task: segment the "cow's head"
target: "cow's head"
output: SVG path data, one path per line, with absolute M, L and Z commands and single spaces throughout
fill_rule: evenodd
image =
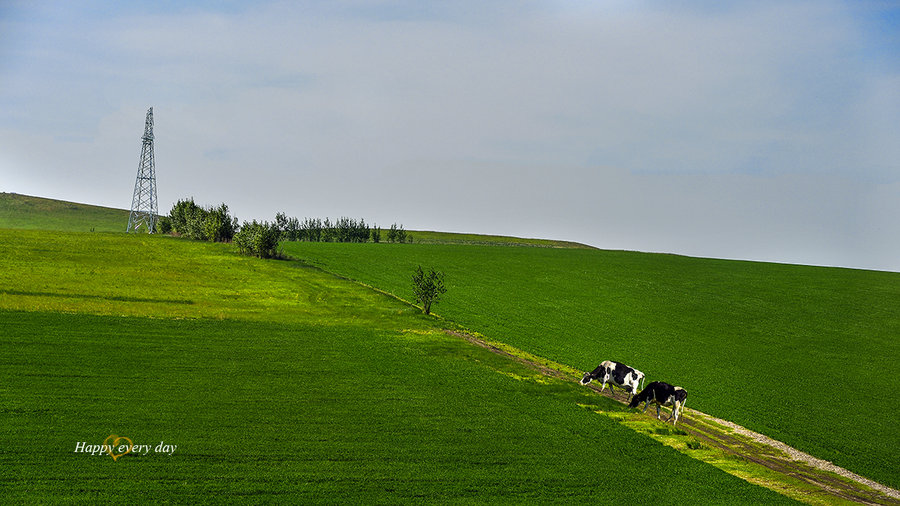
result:
M 581 385 L 586 385 L 590 383 L 594 378 L 591 372 L 586 372 L 580 382 Z

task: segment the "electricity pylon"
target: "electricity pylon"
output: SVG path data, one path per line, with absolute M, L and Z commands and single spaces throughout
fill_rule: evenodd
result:
M 142 224 L 146 225 L 149 234 L 154 232 L 157 218 L 157 195 L 155 173 L 155 165 L 153 143 L 153 111 L 151 106 L 146 115 L 145 128 L 142 138 L 142 151 L 134 189 L 133 200 L 126 232 L 136 231 Z

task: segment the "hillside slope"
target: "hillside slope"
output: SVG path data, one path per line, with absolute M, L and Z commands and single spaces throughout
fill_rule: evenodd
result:
M 112 232 L 124 232 L 128 223 L 129 211 L 124 210 L 23 195 L 12 193 L 0 193 L 0 228 L 54 230 Z
M 669 502 L 673 496 L 689 503 L 748 504 L 789 502 L 783 496 L 743 481 L 641 435 L 590 410 L 621 411 L 624 407 L 570 382 L 540 377 L 530 368 L 441 331 L 439 323 L 395 299 L 296 262 L 262 260 L 237 256 L 232 247 L 160 236 L 0 229 L 0 469 L 0 493 L 6 500 L 35 502 L 137 500 L 196 502 L 232 498 L 263 502 L 586 502 Z M 106 453 L 88 454 L 78 448 L 126 436 L 145 449 L 113 458 Z M 661 474 L 668 478 L 647 483 L 644 478 Z
M 346 348 L 337 355 L 343 358 L 350 357 L 350 367 L 379 368 L 391 344 L 370 336 L 373 331 L 403 336 L 408 345 L 402 357 L 388 360 L 406 362 L 416 371 L 422 364 L 409 359 L 407 352 L 416 350 L 430 356 L 432 350 L 450 361 L 447 365 L 456 368 L 455 361 L 471 361 L 520 383 L 519 387 L 534 393 L 535 409 L 542 414 L 547 394 L 562 402 L 561 406 L 581 406 L 608 416 L 607 421 L 631 420 L 624 424 L 650 437 L 672 445 L 654 426 L 630 417 L 621 418 L 622 406 L 587 394 L 579 387 L 539 377 L 507 360 L 496 359 L 437 332 L 445 324 L 422 318 L 410 307 L 389 298 L 361 299 L 347 291 L 346 282 L 307 268 L 296 262 L 265 262 L 236 256 L 229 246 L 198 243 L 169 237 L 117 234 L 49 234 L 45 232 L 17 232 L 1 230 L 6 277 L 0 276 L 0 318 L 10 331 L 0 335 L 7 343 L 39 350 L 57 348 L 53 343 L 61 339 L 91 351 L 92 342 L 106 347 L 115 337 L 108 332 L 84 343 L 83 338 L 106 324 L 104 319 L 123 314 L 136 319 L 133 324 L 126 320 L 108 321 L 110 325 L 136 329 L 124 333 L 126 346 L 134 345 L 142 349 L 147 344 L 182 334 L 184 325 L 171 326 L 158 319 L 215 319 L 221 323 L 212 330 L 191 330 L 219 343 L 208 349 L 210 362 L 229 372 L 229 377 L 220 377 L 214 370 L 203 374 L 204 384 L 230 384 L 236 371 L 244 383 L 254 383 L 257 370 L 269 371 L 268 365 L 259 363 L 242 371 L 234 369 L 235 362 L 221 363 L 217 359 L 229 356 L 235 344 L 234 340 L 217 341 L 219 332 L 252 336 L 269 333 L 280 336 L 275 340 L 263 339 L 249 347 L 256 354 L 271 361 L 270 350 L 283 355 L 284 335 L 306 336 L 317 341 L 328 334 L 325 328 L 336 325 L 350 329 L 350 342 L 378 340 L 377 350 L 367 346 L 368 357 L 362 361 Z M 705 367 L 703 361 L 720 354 L 722 342 L 729 342 L 730 337 L 719 332 L 734 324 L 732 317 L 760 312 L 777 313 L 777 297 L 756 309 L 751 309 L 767 298 L 787 286 L 809 281 L 808 270 L 804 276 L 789 275 L 781 285 L 771 282 L 788 271 L 780 271 L 769 278 L 752 271 L 734 276 L 751 263 L 711 261 L 672 256 L 590 250 L 578 244 L 514 238 L 414 231 L 417 245 L 287 244 L 288 251 L 311 263 L 405 297 L 409 282 L 406 270 L 420 263 L 449 267 L 452 295 L 438 307 L 438 312 L 458 323 L 531 351 L 585 369 L 593 368 L 599 350 L 638 365 L 652 376 L 661 369 L 670 369 L 673 357 L 665 356 L 655 367 L 645 351 L 648 344 L 655 347 L 661 342 L 659 332 L 671 333 L 676 362 L 680 353 L 688 367 L 681 370 L 682 383 L 691 391 L 692 406 L 706 409 L 722 416 L 721 407 L 730 405 L 715 395 L 717 389 L 703 390 L 708 386 L 719 386 L 716 370 Z M 876 281 L 884 278 L 850 277 L 824 283 L 829 287 L 823 291 L 819 275 L 813 277 L 812 295 L 789 290 L 782 294 L 782 300 L 803 300 L 804 312 L 812 308 L 828 313 L 846 306 L 856 307 L 862 303 L 859 293 L 852 290 L 848 299 L 821 305 L 842 284 L 858 285 L 863 292 L 874 290 L 881 298 L 873 307 L 869 328 L 874 329 L 867 345 L 879 345 L 879 336 L 889 336 L 893 331 L 890 306 L 895 298 L 893 278 L 884 283 Z M 69 207 L 69 202 L 49 201 L 32 207 L 24 217 L 12 212 L 20 228 L 48 228 L 60 230 L 79 227 L 85 212 L 55 213 Z M 802 444 L 837 415 L 839 429 L 870 414 L 873 405 L 866 399 L 856 404 L 848 417 L 833 405 L 814 406 L 810 416 L 824 415 L 825 421 L 806 424 L 795 439 Z M 52 387 L 29 379 L 36 364 L 44 364 L 40 356 L 24 354 L 32 361 L 19 369 L 11 368 L 10 385 L 17 385 L 25 396 L 54 397 L 45 388 L 65 390 L 70 374 L 60 375 L 62 383 Z M 489 484 L 498 477 L 489 477 L 480 485 L 495 490 L 487 494 L 469 492 L 461 495 L 450 485 L 427 488 L 433 492 L 460 498 L 545 497 L 528 492 L 521 496 L 507 488 Z M 738 408 L 750 414 L 748 426 L 759 429 L 753 417 L 763 417 L 771 408 L 771 400 L 751 395 L 750 404 L 740 403 Z M 415 496 L 422 489 L 409 486 L 391 489 L 398 494 L 381 495 L 370 489 L 348 497 L 384 500 Z M 801 312 L 769 318 L 775 325 L 762 325 L 756 320 L 751 321 L 756 339 L 771 330 L 779 331 L 792 316 L 809 316 Z M 735 464 L 731 457 L 722 469 L 773 488 L 782 478 L 764 473 L 752 478 L 728 468 Z M 859 439 L 837 447 L 836 451 L 843 460 L 848 448 L 867 452 L 873 445 L 873 437 Z M 889 477 L 897 467 L 882 447 L 861 459 L 863 464 L 875 462 L 885 454 L 884 468 Z M 333 486 L 312 487 L 315 492 L 342 490 L 348 484 L 346 469 L 330 477 Z M 684 453 L 696 454 L 692 447 L 703 448 L 696 437 L 676 435 L 675 447 Z M 223 488 L 207 483 L 192 490 L 198 497 L 211 490 L 247 493 L 246 481 L 241 485 Z M 640 330 L 645 326 L 653 331 L 645 337 L 608 340 L 609 333 Z M 287 482 L 279 482 L 275 493 L 307 498 L 313 497 Z M 80 315 L 101 315 L 100 319 L 81 324 L 74 320 L 69 323 L 59 323 L 65 318 L 59 312 Z M 339 415 L 346 420 L 354 419 L 366 427 L 372 425 L 371 418 L 350 407 L 351 414 L 344 412 Z M 12 404 L 11 408 L 0 405 L 0 414 L 27 415 L 30 408 Z M 828 497 L 828 492 L 805 492 L 801 483 L 790 494 L 794 497 Z M 65 368 L 71 368 L 67 360 L 73 356 L 88 360 L 88 356 L 69 350 L 55 360 Z M 95 208 L 90 212 L 110 218 L 123 214 L 127 222 L 127 211 Z M 819 326 L 826 330 L 846 317 L 846 312 L 833 314 Z M 744 375 L 746 381 L 762 387 L 755 390 L 771 393 L 767 380 Z M 606 315 L 606 322 L 597 327 L 597 320 L 586 319 L 583 308 L 591 308 L 595 315 Z M 61 490 L 53 487 L 53 477 L 45 485 L 46 497 L 61 498 Z M 448 383 L 453 392 L 472 388 L 471 378 L 467 377 L 462 383 Z M 857 335 L 862 331 L 858 321 L 850 321 L 843 329 L 855 328 L 856 333 L 841 329 L 838 334 Z M 722 467 L 721 455 L 702 450 L 707 461 Z M 617 490 L 610 494 L 600 487 L 603 497 L 622 497 L 633 500 L 627 491 Z M 744 359 L 758 354 L 760 346 L 744 344 Z M 322 344 L 330 348 L 318 351 L 324 356 L 331 356 L 333 341 L 341 340 L 330 336 Z M 694 498 L 698 500 L 722 502 L 701 489 Z M 183 350 L 193 356 L 204 356 L 206 348 L 197 348 L 192 345 Z M 366 403 L 341 389 L 331 392 L 360 404 Z M 810 333 L 808 322 L 799 325 L 792 335 L 802 336 Z M 274 373 L 280 376 L 303 377 L 302 371 L 292 369 Z M 896 350 L 888 343 L 880 362 L 889 361 Z M 41 341 L 41 328 L 55 328 L 52 339 Z M 434 392 L 436 403 L 443 396 L 452 395 L 443 385 Z M 246 322 L 254 326 L 252 332 L 233 326 L 228 322 Z M 683 331 L 700 324 L 699 339 L 692 340 L 692 335 Z M 459 484 L 471 479 L 471 472 L 463 471 L 454 482 Z M 745 374 L 739 359 L 730 365 L 736 374 Z M 578 489 L 582 479 L 569 477 L 567 487 Z M 819 447 L 835 451 L 831 440 L 822 439 Z M 876 420 L 865 422 L 876 429 L 885 422 L 876 416 Z M 9 482 L 14 484 L 31 478 L 26 472 Z M 813 368 L 823 365 L 821 356 L 814 353 Z M 9 358 L 11 364 L 24 365 L 11 355 L 0 355 L 0 359 Z M 729 500 L 744 502 L 751 497 L 739 494 Z M 799 361 L 793 372 L 803 375 L 806 370 Z M 11 420 L 30 424 L 32 419 L 12 416 Z M 502 412 L 503 408 L 482 400 L 486 407 Z M 715 312 L 722 312 L 722 322 L 712 323 Z M 592 498 L 587 492 L 575 492 L 573 497 Z M 376 466 L 366 472 L 377 474 L 386 469 Z M 713 375 L 708 377 L 690 377 L 698 371 Z M 801 402 L 794 414 L 811 407 Z M 418 437 L 433 437 L 435 426 L 431 432 L 420 433 Z M 400 323 L 401 319 L 410 317 L 419 323 Z M 310 470 L 305 475 L 314 479 L 321 474 Z M 488 437 L 509 437 L 487 430 Z M 34 387 L 31 392 L 25 383 L 16 383 L 20 377 Z M 773 341 L 762 339 L 761 347 L 770 347 Z M 328 361 L 328 367 L 340 371 L 346 370 Z M 382 442 L 387 446 L 396 445 L 398 441 L 390 439 Z M 10 194 L 1 194 L 0 209 L 4 200 L 10 200 Z M 504 394 L 515 398 L 518 394 L 499 388 Z M 879 363 L 873 365 L 890 370 L 891 364 Z M 372 381 L 380 382 L 385 379 L 378 372 Z M 20 456 L 8 462 L 17 465 L 23 461 Z M 145 334 L 155 336 L 149 341 L 137 336 Z M 867 381 L 872 377 L 865 375 L 852 380 Z M 809 384 L 810 378 L 802 377 L 798 384 Z M 542 246 L 542 248 L 513 248 L 509 246 Z M 247 415 L 231 411 L 229 416 L 241 417 Z M 272 387 L 279 387 L 279 382 L 263 382 Z M 709 353 L 696 355 L 698 346 Z M 782 356 L 799 359 L 800 355 L 795 353 Z M 191 370 L 189 366 L 182 364 L 175 369 Z M 166 491 L 165 485 L 156 482 L 155 487 Z M 579 352 L 588 366 L 578 362 Z M 303 382 L 314 384 L 315 380 L 304 377 Z M 76 395 L 91 396 L 75 388 Z M 18 490 L 23 498 L 28 497 L 23 488 Z M 153 378 L 147 377 L 140 381 L 154 383 Z M 761 295 L 748 297 L 747 290 Z M 780 427 L 790 429 L 792 425 L 782 423 Z M 303 347 L 317 349 L 304 341 Z M 771 429 L 771 425 L 762 424 L 763 430 Z M 17 346 L 6 348 L 15 354 Z M 850 356 L 851 363 L 858 361 L 858 357 Z M 416 389 L 432 387 L 415 384 Z M 428 448 L 419 448 L 415 451 L 433 451 Z M 164 405 L 156 404 L 156 408 L 169 409 Z M 711 340 L 710 335 L 726 337 Z M 863 491 L 861 497 L 874 497 Z M 648 444 L 645 438 L 637 447 Z M 118 347 L 120 355 L 129 354 Z M 622 327 L 622 322 L 629 322 L 631 326 Z M 40 314 L 48 315 L 49 319 L 41 319 Z M 832 331 L 826 342 L 834 339 Z M 831 348 L 825 346 L 826 356 Z M 797 266 L 779 266 L 790 269 Z M 169 479 L 157 476 L 157 480 Z
M 623 361 L 645 372 L 649 378 L 681 385 L 690 392 L 689 406 L 744 426 L 893 487 L 900 488 L 900 438 L 892 410 L 884 408 L 885 399 L 900 388 L 900 274 L 880 272 L 701 259 L 667 255 L 591 250 L 435 245 L 351 245 L 287 243 L 286 252 L 309 263 L 412 300 L 410 277 L 418 264 L 445 272 L 448 292 L 434 310 L 444 318 L 520 349 L 586 371 L 606 359 Z
M 128 210 L 105 207 L 10 193 L 0 193 L 0 228 L 71 231 L 124 232 L 128 223 L 129 214 Z M 520 238 L 504 236 L 414 230 L 409 232 L 415 243 L 434 244 L 501 245 L 559 248 L 590 248 L 579 243 L 552 240 Z M 167 214 L 169 210 L 160 210 L 163 214 Z

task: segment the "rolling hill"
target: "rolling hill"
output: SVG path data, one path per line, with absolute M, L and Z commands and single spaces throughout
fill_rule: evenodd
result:
M 690 392 L 690 406 L 737 423 L 892 486 L 900 487 L 900 461 L 894 449 L 900 447 L 892 411 L 884 409 L 885 394 L 900 390 L 900 273 L 690 258 L 672 255 L 580 249 L 558 249 L 441 245 L 404 245 L 287 243 L 286 252 L 311 264 L 411 300 L 409 278 L 418 264 L 444 271 L 448 293 L 433 310 L 447 320 L 531 353 L 582 370 L 589 370 L 605 359 L 620 360 L 646 372 L 648 381 L 659 380 L 683 386 Z
M 23 195 L 12 193 L 0 193 L 0 228 L 80 231 L 113 232 L 124 232 L 128 223 L 129 211 L 125 210 Z
M 4 442 L 0 490 L 5 497 L 26 500 L 112 499 L 124 494 L 156 500 L 206 501 L 215 493 L 253 500 L 504 502 L 646 501 L 755 504 L 785 501 L 786 497 L 753 485 L 659 442 L 670 435 L 695 448 L 704 447 L 694 437 L 651 424 L 636 432 L 621 420 L 637 420 L 622 405 L 560 376 L 548 376 L 518 360 L 469 343 L 447 328 L 482 334 L 569 369 L 589 369 L 607 357 L 634 363 L 655 379 L 674 379 L 690 391 L 689 405 L 745 424 L 888 483 L 896 477 L 896 458 L 890 453 L 892 432 L 875 387 L 866 392 L 866 380 L 886 389 L 895 386 L 895 276 L 849 271 L 602 251 L 557 242 L 417 232 L 423 245 L 288 243 L 285 250 L 303 261 L 266 261 L 238 256 L 230 245 L 202 243 L 170 237 L 108 233 L 58 232 L 83 226 L 82 215 L 97 212 L 91 223 L 127 221 L 127 211 L 87 210 L 47 217 L 68 204 L 49 202 L 15 212 L 0 194 L 0 386 L 0 429 Z M 445 270 L 450 291 L 435 308 L 442 318 L 426 318 L 404 300 L 410 271 L 419 263 Z M 179 447 L 169 455 L 157 452 L 113 458 L 74 451 L 79 442 L 99 444 L 111 434 L 133 438 L 135 444 L 166 442 Z M 842 377 L 834 399 L 781 398 L 785 392 L 805 391 L 849 363 L 861 377 Z M 671 477 L 647 485 L 647 475 Z M 734 338 L 740 328 L 751 330 L 745 339 Z M 736 387 L 742 397 L 726 395 Z

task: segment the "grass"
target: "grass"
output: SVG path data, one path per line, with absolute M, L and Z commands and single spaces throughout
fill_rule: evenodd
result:
M 237 318 L 259 321 L 296 321 L 300 319 L 319 319 L 380 328 L 398 312 L 415 316 L 415 309 L 403 305 L 388 307 L 383 304 L 388 298 L 351 283 L 336 283 L 334 277 L 294 262 L 274 261 L 265 262 L 238 255 L 230 245 L 196 242 L 172 237 L 135 234 L 45 232 L 34 230 L 0 230 L 4 267 L 0 272 L 0 306 L 10 309 L 179 318 Z
M 285 251 L 310 263 L 411 300 L 410 277 L 417 264 L 446 272 L 447 295 L 432 309 L 444 318 L 534 354 L 587 371 L 606 358 L 624 361 L 646 372 L 648 381 L 660 380 L 684 386 L 689 392 L 688 406 L 728 419 L 893 487 L 900 487 L 900 465 L 896 453 L 900 440 L 892 412 L 883 402 L 900 388 L 900 310 L 900 274 L 880 272 L 690 258 L 681 256 L 593 250 L 445 245 L 334 244 L 287 243 Z
M 296 262 L 261 260 L 236 256 L 232 247 L 157 236 L 0 229 L 0 470 L 0 496 L 12 502 L 109 501 L 125 498 L 158 502 L 279 501 L 292 502 L 581 502 L 673 502 L 733 504 L 789 502 L 784 497 L 736 478 L 580 407 L 586 403 L 609 412 L 623 407 L 572 383 L 539 376 L 530 368 L 439 330 L 441 322 L 424 316 L 400 301 Z M 78 441 L 99 444 L 110 434 L 129 437 L 137 444 L 176 444 L 174 454 L 128 455 L 117 459 L 74 452 Z M 662 474 L 666 480 L 645 480 Z
M 518 238 L 514 237 L 489 235 L 439 232 L 429 231 L 410 231 L 409 233 L 413 238 L 413 242 L 417 244 L 455 244 L 478 245 L 523 246 L 557 248 L 591 249 L 589 246 L 573 242 L 541 239 Z
M 124 232 L 128 223 L 129 211 L 23 195 L 12 193 L 0 193 L 0 228 L 106 232 Z

